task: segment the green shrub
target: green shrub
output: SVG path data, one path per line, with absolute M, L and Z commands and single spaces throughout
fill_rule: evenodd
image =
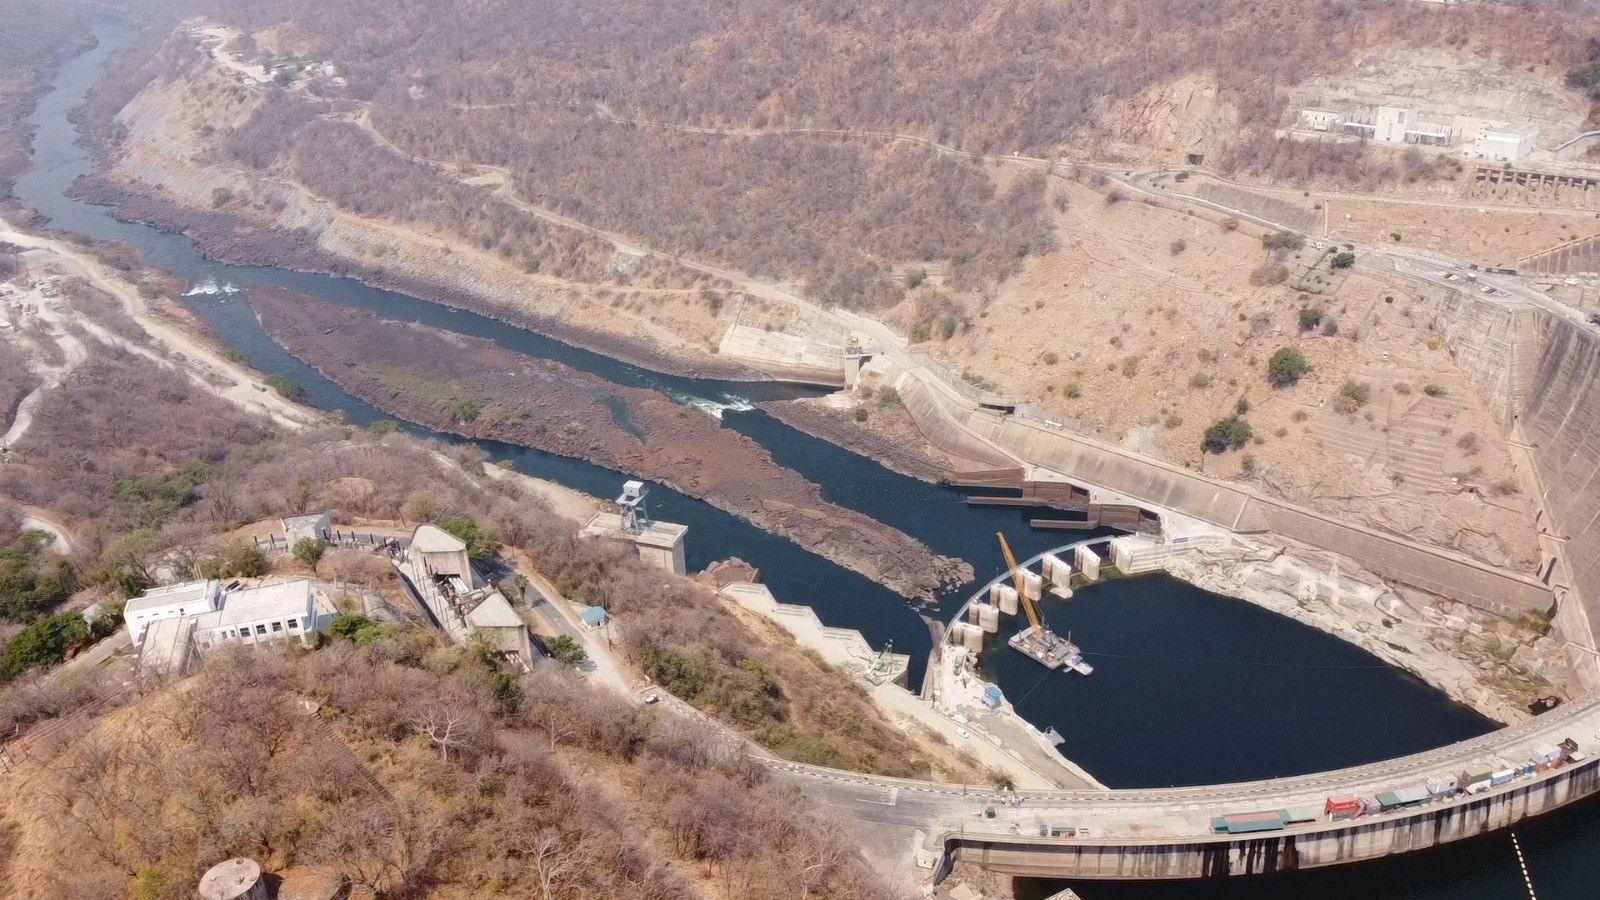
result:
M 1428 384 L 1423 389 L 1423 393 L 1430 397 L 1441 397 L 1447 394 L 1447 389 L 1440 385 L 1436 384 Z
M 92 642 L 90 626 L 80 613 L 70 612 L 44 618 L 21 630 L 6 644 L 4 653 L 0 655 L 0 679 L 10 680 L 33 668 L 48 666 L 61 662 L 70 653 Z
M 1299 349 L 1294 347 L 1283 347 L 1276 351 L 1268 360 L 1267 379 L 1274 387 L 1287 387 L 1296 384 L 1311 367 Z
M 267 384 L 274 389 L 287 400 L 297 403 L 303 403 L 307 402 L 309 395 L 304 387 L 289 377 L 279 374 L 271 374 L 265 379 Z
M 364 646 L 392 635 L 392 630 L 365 616 L 341 613 L 334 616 L 329 631 L 334 638 L 352 641 L 359 646 Z
M 13 546 L 0 553 L 0 618 L 16 621 L 27 621 L 59 605 L 69 597 L 77 584 L 77 572 L 68 560 L 46 552 L 48 541 L 40 532 L 25 532 Z
M 545 643 L 553 659 L 570 666 L 578 666 L 587 660 L 587 653 L 574 639 L 566 635 L 558 635 Z
M 319 538 L 300 538 L 293 546 L 293 554 L 295 558 L 309 567 L 314 571 L 329 548 L 327 542 Z
M 1324 310 L 1319 306 L 1307 306 L 1300 309 L 1298 315 L 1299 326 L 1301 331 L 1311 331 L 1317 328 L 1324 318 Z
M 1333 268 L 1338 269 L 1348 268 L 1354 265 L 1356 258 L 1354 252 L 1344 251 L 1334 256 L 1331 264 Z
M 490 563 L 502 546 L 498 538 L 482 527 L 471 517 L 459 516 L 447 519 L 439 523 L 440 528 L 463 541 L 467 546 L 469 556 L 473 562 L 480 565 Z
M 1244 446 L 1253 437 L 1253 430 L 1248 422 L 1235 415 L 1217 422 L 1208 428 L 1203 436 L 1202 447 L 1207 452 L 1218 454 Z

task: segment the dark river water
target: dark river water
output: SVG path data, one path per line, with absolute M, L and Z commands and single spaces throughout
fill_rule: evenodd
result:
M 1066 739 L 1065 753 L 1112 787 L 1166 786 L 1269 777 L 1374 761 L 1482 734 L 1494 725 L 1407 674 L 1334 637 L 1245 603 L 1159 575 L 1111 581 L 1080 591 L 1071 603 L 1048 601 L 1045 614 L 1057 631 L 1070 631 L 1097 669 L 1090 679 L 1047 672 L 995 640 L 983 663 L 1023 714 L 1040 727 L 1055 726 Z M 646 370 L 475 314 L 337 277 L 206 260 L 185 237 L 114 219 L 107 209 L 69 198 L 67 190 L 91 165 L 68 114 L 80 104 L 122 37 L 115 23 L 105 22 L 96 48 L 66 64 L 30 119 L 36 129 L 34 165 L 15 187 L 19 199 L 47 215 L 54 227 L 133 245 L 152 263 L 194 283 L 239 289 L 188 296 L 188 304 L 251 366 L 298 381 L 316 405 L 361 426 L 387 417 L 289 356 L 266 336 L 246 302 L 251 286 L 280 285 L 320 298 L 495 341 L 520 353 L 554 359 L 620 384 L 648 387 L 699 405 L 809 397 L 818 391 L 789 385 L 682 378 Z M 722 422 L 766 446 L 776 460 L 820 484 L 828 499 L 897 527 L 942 553 L 970 560 L 984 581 L 1002 568 L 993 533 L 1003 530 L 1020 558 L 1069 541 L 1075 536 L 1030 531 L 1025 510 L 966 507 L 959 492 L 899 475 L 870 460 L 799 432 L 757 410 L 726 408 Z M 930 640 L 924 617 L 947 618 L 970 587 L 921 610 L 882 586 L 702 502 L 657 485 L 651 491 L 651 514 L 690 526 L 687 561 L 692 570 L 734 554 L 753 563 L 781 601 L 811 605 L 827 624 L 861 630 L 876 647 L 888 642 L 915 657 L 913 679 L 919 678 Z M 1526 893 L 1508 837 L 1497 836 L 1372 864 L 1249 882 L 1161 884 L 1072 885 L 1084 898 L 1451 897 L 1523 897 Z M 1518 829 L 1540 897 L 1600 897 L 1600 807 L 1591 802 Z M 512 461 L 517 470 L 603 497 L 613 496 L 626 476 L 585 462 L 491 441 L 477 441 L 493 459 Z M 1028 884 L 1030 896 L 1045 897 L 1065 884 Z M 458 441 L 411 425 L 416 433 Z

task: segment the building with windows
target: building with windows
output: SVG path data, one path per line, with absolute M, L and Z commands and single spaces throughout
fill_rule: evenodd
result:
M 187 670 L 198 654 L 230 644 L 261 644 L 293 641 L 310 646 L 314 634 L 331 622 L 331 614 L 319 610 L 309 578 L 298 580 L 230 590 L 223 589 L 216 580 L 187 582 L 157 588 L 129 601 L 124 611 L 129 635 L 139 654 L 141 671 L 153 673 L 180 673 Z
M 293 639 L 305 645 L 311 643 L 311 635 L 317 631 L 317 612 L 310 579 L 266 585 L 224 593 L 220 608 L 195 616 L 194 639 L 202 649 L 229 642 L 254 643 Z

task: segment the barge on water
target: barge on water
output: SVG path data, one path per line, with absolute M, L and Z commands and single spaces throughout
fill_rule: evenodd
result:
M 1080 648 L 1069 640 L 1063 638 L 1046 628 L 1034 629 L 1030 628 L 1018 632 L 1008 640 L 1008 645 L 1051 670 L 1066 668 L 1085 676 L 1092 674 L 1094 668 L 1083 659 Z

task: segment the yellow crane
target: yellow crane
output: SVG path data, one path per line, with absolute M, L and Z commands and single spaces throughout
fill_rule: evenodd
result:
M 1035 637 L 1042 638 L 1044 632 L 1044 628 L 1033 600 L 1025 590 L 1019 567 L 1009 546 L 1002 532 L 996 532 L 1005 560 L 1011 573 L 1016 591 L 1032 627 L 1032 632 Z

